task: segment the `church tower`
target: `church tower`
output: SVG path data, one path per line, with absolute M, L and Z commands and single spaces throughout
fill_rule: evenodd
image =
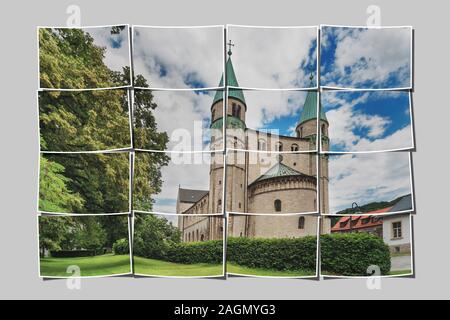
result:
M 222 128 L 224 121 L 224 116 L 227 131 L 226 138 L 226 148 L 236 150 L 246 150 L 246 126 L 245 122 L 247 107 L 243 91 L 240 89 L 233 89 L 228 87 L 239 87 L 231 58 L 232 53 L 231 48 L 233 45 L 230 40 L 228 54 L 225 68 L 226 76 L 226 87 L 228 90 L 228 97 L 226 106 L 224 106 L 224 95 L 222 91 L 217 91 L 212 104 L 211 111 L 212 123 L 211 127 L 213 132 L 219 133 Z M 236 152 L 230 151 L 227 160 L 227 174 L 226 172 L 227 193 L 226 197 L 227 203 L 223 203 L 223 187 L 224 171 L 223 160 L 212 161 L 210 173 L 210 204 L 212 212 L 217 212 L 218 208 L 226 205 L 226 210 L 230 212 L 245 212 L 247 189 L 246 177 L 245 152 Z M 230 217 L 229 222 L 229 233 L 234 236 L 239 236 L 243 230 L 237 230 L 240 225 L 246 225 L 238 219 L 245 219 L 245 217 Z M 219 86 L 224 86 L 224 76 L 222 76 Z M 216 158 L 224 156 L 222 153 L 214 155 Z M 213 138 L 216 147 L 218 142 L 216 138 Z M 212 143 L 212 152 L 214 147 Z
M 329 123 L 320 103 L 319 109 L 320 109 L 319 121 L 317 121 L 318 93 L 314 91 L 309 91 L 307 95 L 302 113 L 298 124 L 296 128 L 297 138 L 310 139 L 310 150 L 320 149 L 320 146 L 316 145 L 318 131 L 320 132 L 319 136 L 321 141 L 321 147 L 323 151 L 329 151 L 329 146 L 328 142 L 329 140 L 328 135 Z M 319 181 L 320 195 L 320 213 L 329 213 L 329 188 L 328 155 L 319 155 L 319 171 L 320 177 Z M 330 230 L 330 226 L 322 224 L 321 229 L 321 233 L 329 233 Z M 314 173 L 316 170 L 316 161 L 311 158 L 311 165 Z M 313 86 L 312 81 L 314 76 L 310 75 L 311 85 Z M 315 157 L 312 153 L 310 157 Z

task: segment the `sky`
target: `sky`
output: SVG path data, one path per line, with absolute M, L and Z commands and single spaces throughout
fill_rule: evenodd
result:
M 411 185 L 409 159 L 409 152 L 391 152 L 385 153 L 334 155 L 329 158 L 329 193 L 330 213 L 335 213 L 341 210 L 352 207 L 352 203 L 355 202 L 360 206 L 376 201 L 390 201 L 400 196 L 411 194 Z
M 250 88 L 288 89 L 295 88 L 311 88 L 309 78 L 312 73 L 316 80 L 317 62 L 317 28 L 269 28 L 228 26 L 227 42 L 231 41 L 235 46 L 231 48 L 233 53 L 231 57 L 238 80 L 240 86 Z
M 411 77 L 411 28 L 367 29 L 336 27 L 323 27 L 321 35 L 321 86 L 348 88 L 375 89 L 384 88 L 405 88 L 410 87 Z
M 167 145 L 167 150 L 174 151 L 205 151 L 209 150 L 210 131 L 209 130 L 211 123 L 211 106 L 214 96 L 217 91 L 213 90 L 207 91 L 153 91 L 154 101 L 158 106 L 154 111 L 158 131 L 165 132 L 169 135 L 169 141 Z
M 410 96 L 408 92 L 381 91 L 349 92 L 328 91 L 322 93 L 322 107 L 329 122 L 330 152 L 354 152 L 379 151 L 413 147 L 410 107 Z
M 95 45 L 100 46 L 106 48 L 104 62 L 109 69 L 116 71 L 123 71 L 123 67 L 130 66 L 129 37 L 129 31 L 128 27 L 121 31 L 117 34 L 111 34 L 111 27 L 99 27 L 97 28 L 84 28 L 83 30 L 90 34 L 93 37 Z
M 243 92 L 247 103 L 246 124 L 248 128 L 276 133 L 286 136 L 295 136 L 295 129 L 299 121 L 307 93 L 304 91 L 260 91 L 247 90 Z
M 223 38 L 224 34 L 222 25 L 218 27 L 190 28 L 167 28 L 135 27 L 133 42 L 133 61 L 135 73 L 143 75 L 147 80 L 151 88 L 182 89 L 209 88 L 218 87 L 224 66 Z

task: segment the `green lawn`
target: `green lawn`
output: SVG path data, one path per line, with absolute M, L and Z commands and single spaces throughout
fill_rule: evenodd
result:
M 72 275 L 66 272 L 69 266 L 78 266 L 81 272 L 81 276 L 103 276 L 131 273 L 130 258 L 128 255 L 117 255 L 109 254 L 105 255 L 92 257 L 70 258 L 41 258 L 40 263 L 40 268 L 41 276 L 58 276 L 69 277 Z
M 207 264 L 178 264 L 159 260 L 142 258 L 135 256 L 134 259 L 135 274 L 154 276 L 167 276 L 190 277 L 194 277 L 223 276 L 223 265 Z
M 388 274 L 392 276 L 397 275 L 409 275 L 413 272 L 410 270 L 399 270 L 395 271 L 392 271 Z
M 298 277 L 315 276 L 317 272 L 313 271 L 280 271 L 267 269 L 251 268 L 242 266 L 232 263 L 227 263 L 227 272 L 242 275 L 258 276 L 275 277 Z

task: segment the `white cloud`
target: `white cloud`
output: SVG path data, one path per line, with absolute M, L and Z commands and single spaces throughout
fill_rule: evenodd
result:
M 284 88 L 309 87 L 309 78 L 311 70 L 305 70 L 302 66 L 310 64 L 316 60 L 316 52 L 310 55 L 310 50 L 316 41 L 317 35 L 317 28 L 252 28 L 234 27 L 230 26 L 228 30 L 228 38 L 234 43 L 232 59 L 238 79 L 239 85 L 244 87 L 271 88 Z
M 376 201 L 391 201 L 397 197 L 411 193 L 411 186 L 409 162 L 409 153 L 395 152 L 390 153 L 368 154 L 334 156 L 330 158 L 329 167 L 330 182 L 329 189 L 330 213 L 335 213 L 345 208 L 349 208 L 354 201 L 361 206 L 368 203 Z
M 262 129 L 273 121 L 277 119 L 296 115 L 299 116 L 304 104 L 306 92 L 290 91 L 244 91 L 245 98 L 247 103 L 247 108 L 246 121 L 247 127 L 254 129 Z M 292 123 L 288 126 L 295 126 L 297 123 Z M 287 128 L 279 128 L 281 131 Z M 297 122 L 300 119 L 296 119 Z
M 391 92 L 380 93 L 376 92 L 367 92 L 358 96 L 355 99 L 349 98 L 348 93 L 332 92 L 327 92 L 322 95 L 323 106 L 325 109 L 327 118 L 330 124 L 329 129 L 329 134 L 331 145 L 330 151 L 357 151 L 377 151 L 411 147 L 412 143 L 411 124 L 407 125 L 390 134 L 387 137 L 386 132 L 393 123 L 391 118 L 375 114 L 367 114 L 360 110 L 357 110 L 356 106 L 377 101 L 377 106 L 372 106 L 373 110 L 377 110 L 381 113 L 386 106 L 383 105 L 383 98 L 394 98 L 399 96 L 399 93 Z M 366 131 L 366 136 L 355 134 L 355 131 L 362 129 Z M 409 105 L 398 104 L 396 107 L 401 108 L 406 108 L 409 115 Z
M 153 91 L 154 101 L 158 106 L 154 111 L 155 118 L 158 126 L 158 131 L 167 132 L 170 140 L 167 146 L 167 150 L 173 150 L 180 142 L 175 140 L 181 137 L 189 141 L 189 145 L 192 151 L 200 151 L 205 149 L 201 138 L 207 135 L 211 120 L 211 105 L 216 91 L 212 91 L 197 93 L 193 91 Z
M 333 28 L 328 27 L 324 29 L 324 49 L 329 48 L 330 37 L 335 36 L 338 40 L 331 72 L 323 74 L 323 84 L 330 86 L 340 86 L 359 87 L 368 81 L 373 82 L 372 87 L 384 87 L 391 76 L 395 75 L 396 79 L 397 85 L 401 87 L 407 87 L 410 85 L 411 43 L 411 28 L 383 29 L 365 29 Z
M 203 84 L 203 87 L 217 87 L 223 72 L 223 27 L 195 28 L 148 28 L 136 27 L 133 46 L 133 53 L 135 73 L 144 75 L 151 87 L 172 88 L 186 88 L 193 87 L 186 82 L 192 81 Z

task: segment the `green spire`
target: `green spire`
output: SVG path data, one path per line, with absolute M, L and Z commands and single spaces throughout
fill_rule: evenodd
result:
M 227 86 L 238 87 L 239 87 L 239 85 L 234 70 L 231 59 L 231 50 L 227 52 L 229 56 L 225 66 L 227 77 Z M 241 89 L 230 89 L 229 92 L 229 97 L 231 97 L 239 100 L 243 103 L 246 104 L 243 92 Z M 216 92 L 212 105 L 221 100 L 223 100 L 223 92 L 219 90 L 219 91 Z M 219 87 L 222 87 L 224 82 L 223 75 L 222 76 L 220 82 Z
M 317 118 L 317 93 L 314 91 L 309 91 L 306 97 L 303 109 L 300 118 L 299 124 L 301 124 L 307 121 L 312 120 Z M 322 106 L 320 103 L 320 119 L 324 121 L 328 122 L 325 113 L 322 108 Z M 310 78 L 311 82 L 311 86 L 315 86 L 312 82 L 313 78 L 312 74 Z

